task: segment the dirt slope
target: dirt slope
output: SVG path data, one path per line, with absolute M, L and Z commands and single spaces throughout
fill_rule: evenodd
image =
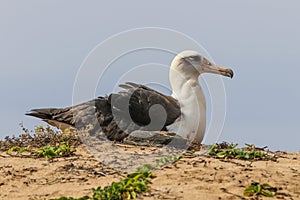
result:
M 277 152 L 276 154 L 279 158 L 275 161 L 257 161 L 253 162 L 236 160 L 221 160 L 202 156 L 196 152 L 190 156 L 185 156 L 174 164 L 169 165 L 159 170 L 154 171 L 155 178 L 151 180 L 153 183 L 150 190 L 138 198 L 143 199 L 251 199 L 242 195 L 245 187 L 254 182 L 268 183 L 275 187 L 280 188 L 276 197 L 280 199 L 300 199 L 300 153 L 293 153 Z M 100 186 L 104 186 L 126 177 L 126 173 L 117 171 L 102 164 L 91 156 L 82 144 L 77 150 L 75 156 L 50 160 L 43 158 L 29 158 L 9 156 L 4 152 L 0 152 L 0 199 L 47 199 L 65 196 L 79 197 L 86 195 L 91 195 L 91 189 Z M 256 197 L 253 199 L 270 199 L 268 198 Z M 135 151 L 139 151 L 141 147 L 136 147 Z

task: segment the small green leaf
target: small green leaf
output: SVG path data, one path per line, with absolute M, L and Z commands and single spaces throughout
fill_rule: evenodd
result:
M 258 195 L 262 195 L 268 197 L 272 197 L 276 195 L 276 192 L 277 188 L 272 187 L 268 184 L 264 183 L 265 184 L 253 183 L 245 189 L 243 194 L 245 195 L 243 196 L 251 196 L 255 194 Z
M 249 187 L 245 189 L 243 195 L 246 196 L 252 196 L 256 193 L 254 189 Z
M 17 153 L 17 154 L 21 154 L 28 150 L 27 148 L 21 148 Z
M 137 194 L 133 191 L 131 192 L 130 193 L 132 198 L 135 199 L 137 196 Z
M 14 146 L 12 147 L 5 152 L 8 154 L 10 154 L 20 148 L 18 146 Z
M 262 190 L 260 193 L 264 196 L 268 197 L 272 197 L 275 196 L 275 192 L 274 192 L 267 190 Z

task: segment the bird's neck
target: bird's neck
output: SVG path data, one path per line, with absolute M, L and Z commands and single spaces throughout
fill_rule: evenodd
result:
M 172 90 L 172 96 L 175 98 L 179 101 L 183 101 L 191 96 L 202 98 L 198 100 L 204 100 L 205 103 L 205 98 L 203 94 L 202 89 L 199 83 L 198 79 L 199 75 L 193 75 L 191 74 L 171 66 L 169 76 L 170 83 Z
M 177 70 L 171 67 L 170 74 L 170 83 L 173 91 L 172 96 L 178 100 L 181 108 L 181 128 L 176 132 L 181 136 L 191 141 L 201 142 L 204 136 L 206 127 L 206 101 L 201 87 L 198 80 L 198 76 L 189 75 L 189 73 L 185 74 L 185 72 Z

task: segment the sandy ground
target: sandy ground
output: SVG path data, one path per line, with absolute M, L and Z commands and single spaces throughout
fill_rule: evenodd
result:
M 281 188 L 275 198 L 280 199 L 300 199 L 300 153 L 293 153 L 277 152 L 276 154 L 279 158 L 275 161 L 257 161 L 253 162 L 237 160 L 222 160 L 206 157 L 196 153 L 182 157 L 182 159 L 159 170 L 154 171 L 154 177 L 149 191 L 139 196 L 139 199 L 145 199 L 149 200 L 156 199 L 251 199 L 242 195 L 245 188 L 253 182 L 268 183 L 274 187 Z M 29 158 L 10 156 L 4 152 L 0 152 L 0 199 L 49 199 L 64 196 L 80 197 L 86 195 L 91 195 L 91 189 L 100 186 L 104 186 L 126 177 L 126 173 L 111 169 L 98 161 L 81 145 L 77 150 L 76 155 L 68 158 L 57 158 L 52 160 L 48 160 L 44 158 Z M 252 197 L 252 199 L 271 199 L 266 197 Z M 141 147 L 136 147 L 135 151 L 139 151 Z

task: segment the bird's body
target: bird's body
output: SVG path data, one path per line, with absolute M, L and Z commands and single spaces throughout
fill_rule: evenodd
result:
M 177 100 L 169 96 L 164 95 L 143 85 L 139 85 L 132 83 L 128 83 L 121 85 L 125 89 L 118 93 L 104 97 L 100 97 L 84 103 L 65 108 L 59 108 L 33 109 L 28 115 L 34 116 L 42 119 L 46 122 L 61 129 L 72 127 L 79 129 L 92 125 L 91 133 L 96 133 L 102 131 L 108 139 L 112 140 L 121 141 L 135 130 L 140 129 L 152 131 L 156 129 L 147 126 L 150 122 L 149 109 L 154 105 L 158 104 L 162 105 L 167 112 L 167 119 L 161 128 L 161 130 L 167 130 L 166 127 L 176 120 L 180 115 L 180 107 Z M 150 117 L 158 119 L 161 116 L 155 116 L 155 115 Z
M 199 75 L 204 72 L 217 73 L 227 76 L 233 77 L 232 70 L 217 66 L 211 63 L 205 58 L 198 53 L 193 51 L 184 51 L 176 56 L 171 65 L 169 77 L 173 93 L 170 97 L 145 86 L 133 83 L 126 83 L 119 86 L 124 89 L 118 93 L 103 97 L 99 97 L 93 100 L 77 105 L 65 108 L 39 109 L 34 109 L 26 115 L 34 116 L 42 119 L 46 122 L 59 128 L 63 129 L 70 126 L 78 129 L 82 129 L 89 125 L 92 125 L 92 132 L 102 132 L 108 139 L 112 140 L 121 141 L 125 138 L 132 132 L 136 130 L 157 131 L 163 130 L 173 132 L 190 141 L 194 141 L 201 142 L 205 134 L 206 122 L 206 105 L 205 98 L 198 80 Z

